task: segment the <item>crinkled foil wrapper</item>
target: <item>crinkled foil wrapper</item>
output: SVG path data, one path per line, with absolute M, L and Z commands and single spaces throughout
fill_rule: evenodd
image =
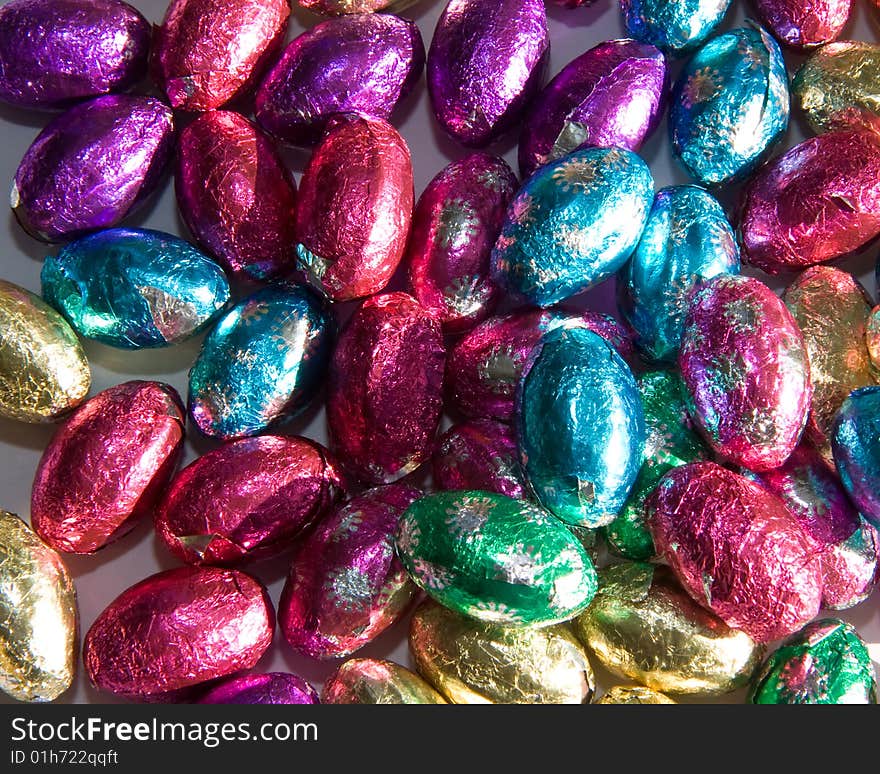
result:
M 835 418 L 830 432 L 833 459 L 842 484 L 859 511 L 876 526 L 880 529 L 880 447 L 877 442 L 880 432 L 880 387 L 866 387 L 852 392 L 844 402 Z
M 210 690 L 198 700 L 198 704 L 227 704 L 248 705 L 253 704 L 268 705 L 291 704 L 320 704 L 317 692 L 308 682 L 293 674 L 276 672 L 272 673 L 250 674 L 232 678 L 223 682 Z
M 310 11 L 328 16 L 368 13 L 383 11 L 390 13 L 397 13 L 418 2 L 420 0 L 296 0 L 300 6 Z
M 760 644 L 791 634 L 818 614 L 823 592 L 821 559 L 814 545 L 780 498 L 745 477 L 710 462 L 697 462 L 676 468 L 666 474 L 648 503 L 648 522 L 659 555 L 664 557 L 687 592 L 699 603 L 716 614 L 731 627 L 741 629 Z
M 841 34 L 849 18 L 852 0 L 782 0 L 755 0 L 755 6 L 759 17 L 778 41 L 782 44 L 797 50 L 808 50 L 833 41 Z
M 0 509 L 0 647 L 0 689 L 20 702 L 46 702 L 54 700 L 70 687 L 75 676 L 78 633 L 78 616 L 75 590 L 72 578 L 59 555 L 41 542 L 34 532 L 16 515 Z
M 274 612 L 267 591 L 256 579 L 239 571 L 209 567 L 181 567 L 155 574 L 124 591 L 99 615 L 85 636 L 83 647 L 83 661 L 90 680 L 97 690 L 138 699 L 154 699 L 253 667 L 272 643 L 274 624 Z
M 359 658 L 345 661 L 337 671 L 324 685 L 322 693 L 322 702 L 328 704 L 447 704 L 446 700 L 418 675 L 395 663 L 386 660 Z
M 673 56 L 679 56 L 689 52 L 704 42 L 721 23 L 732 1 L 730 0 L 628 0 L 621 0 L 620 6 L 625 30 L 630 37 L 655 46 Z
M 411 622 L 409 642 L 411 653 L 419 673 L 451 702 L 457 704 L 583 704 L 589 702 L 595 687 L 593 672 L 585 652 L 566 625 L 537 628 L 516 629 L 470 620 L 429 600 L 418 607 Z
M 867 348 L 874 374 L 876 378 L 880 377 L 880 305 L 872 308 L 871 312 L 866 322 L 866 327 L 865 331 Z
M 599 704 L 649 705 L 676 704 L 673 700 L 661 693 L 641 686 L 614 686 L 606 691 L 598 700 L 592 703 Z

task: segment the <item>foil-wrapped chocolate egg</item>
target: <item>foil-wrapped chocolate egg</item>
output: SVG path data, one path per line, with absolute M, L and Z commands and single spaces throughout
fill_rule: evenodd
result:
M 669 693 L 709 696 L 727 693 L 746 685 L 760 665 L 763 650 L 745 632 L 729 627 L 715 615 L 696 604 L 681 587 L 668 567 L 637 563 L 623 563 L 599 571 L 599 590 L 587 610 L 574 621 L 575 633 L 602 665 L 614 675 L 636 681 L 652 689 Z
M 325 682 L 322 693 L 322 701 L 326 704 L 447 704 L 446 700 L 417 674 L 393 662 L 377 659 L 350 659 L 340 665 L 339 669 Z
M 567 626 L 559 625 L 519 629 L 468 619 L 427 599 L 416 610 L 411 622 L 409 640 L 410 650 L 418 672 L 451 702 L 457 704 L 584 704 L 589 702 L 595 687 L 593 673 L 585 652 Z
M 259 290 L 241 301 L 221 318 L 205 339 L 201 350 L 189 374 L 189 412 L 198 429 L 206 435 L 224 439 L 257 434 L 298 414 L 315 397 L 325 373 L 330 354 L 335 326 L 331 314 L 314 294 L 306 288 L 290 284 L 275 284 Z
M 339 497 L 342 484 L 335 464 L 323 447 L 305 438 L 264 435 L 230 442 L 199 457 L 175 476 L 155 513 L 155 530 L 167 548 L 179 559 L 190 564 L 228 564 L 269 556 L 289 546 L 292 540 L 323 515 Z
M 230 300 L 229 283 L 220 266 L 185 241 L 167 233 L 141 229 L 114 228 L 87 235 L 65 246 L 58 254 L 45 259 L 41 274 L 42 296 L 63 314 L 80 335 L 116 347 L 127 349 L 168 346 L 189 338 L 213 322 Z
M 631 151 L 618 148 L 588 148 L 570 154 L 540 168 L 524 184 L 511 203 L 506 220 L 491 256 L 493 280 L 509 293 L 534 305 L 545 307 L 586 290 L 607 278 L 620 268 L 636 248 L 647 218 L 654 195 L 653 179 L 646 163 Z
M 630 259 L 619 272 L 617 286 L 619 311 L 634 332 L 634 343 L 643 357 L 651 361 L 674 362 L 678 354 L 687 306 L 687 295 L 698 282 L 720 274 L 738 274 L 740 267 L 739 253 L 733 230 L 721 206 L 715 198 L 699 186 L 684 185 L 662 188 L 656 195 L 638 246 Z
M 842 403 L 852 390 L 876 384 L 866 344 L 866 328 L 871 309 L 871 302 L 867 292 L 855 277 L 845 271 L 829 266 L 813 266 L 798 275 L 783 293 L 782 298 L 802 333 L 809 360 L 813 395 L 807 427 L 808 438 L 830 459 L 828 433 L 833 420 Z
M 175 191 L 181 217 L 200 246 L 219 261 L 235 276 L 271 280 L 293 270 L 294 226 L 296 191 L 293 176 L 288 172 L 270 140 L 255 126 L 241 115 L 230 111 L 211 111 L 200 116 L 181 132 L 175 179 Z
M 865 327 L 866 345 L 872 367 L 876 376 L 880 373 L 880 305 L 873 307 L 866 322 Z
M 122 91 L 135 84 L 146 72 L 151 31 L 149 22 L 132 6 L 120 0 L 13 0 L 0 8 L 0 100 L 25 108 L 60 108 L 78 100 L 114 91 Z
M 290 43 L 262 81 L 256 94 L 255 115 L 258 124 L 276 138 L 297 145 L 311 145 L 318 142 L 330 117 L 337 113 L 354 112 L 387 120 L 396 106 L 414 87 L 421 76 L 425 59 L 424 45 L 418 28 L 413 21 L 386 14 L 368 14 L 364 13 L 324 21 L 304 32 Z
M 645 438 L 644 414 L 636 382 L 629 367 L 606 340 L 586 328 L 564 324 L 546 333 L 529 355 L 517 393 L 516 428 L 521 465 L 530 487 L 542 505 L 566 523 L 593 528 L 610 523 L 623 505 L 634 483 L 641 464 Z
M 181 398 L 170 385 L 152 381 L 130 381 L 104 390 L 82 405 L 60 426 L 41 457 L 33 483 L 31 502 L 31 520 L 34 528 L 44 541 L 57 550 L 85 554 L 92 553 L 130 532 L 141 518 L 153 509 L 172 475 L 183 450 L 185 417 Z
M 673 469 L 665 475 L 648 501 L 648 523 L 659 555 L 664 557 L 687 592 L 699 603 L 719 616 L 728 626 L 742 630 L 760 644 L 791 634 L 817 615 L 823 595 L 821 559 L 813 543 L 781 499 L 749 479 L 712 462 L 696 462 Z
M 862 41 L 841 41 L 823 46 L 811 55 L 803 64 L 792 79 L 791 88 L 792 97 L 815 134 L 838 129 L 867 129 L 880 133 L 880 108 L 875 97 L 880 89 L 880 46 Z
M 90 366 L 76 334 L 63 317 L 36 295 L 14 284 L 0 280 L 0 415 L 25 422 L 55 421 L 85 400 L 91 384 Z
M 427 87 L 434 115 L 440 125 L 451 137 L 465 145 L 479 147 L 486 145 L 516 123 L 524 109 L 540 87 L 549 55 L 550 44 L 544 0 L 449 0 L 437 23 L 427 58 Z
M 528 494 L 519 462 L 516 440 L 513 429 L 505 423 L 488 419 L 466 420 L 449 428 L 438 441 L 432 460 L 432 464 L 435 484 L 439 489 L 450 490 L 476 489 L 489 491 L 515 498 L 526 498 Z
M 447 333 L 462 333 L 490 314 L 498 299 L 498 289 L 489 278 L 489 257 L 504 220 L 508 205 L 518 186 L 515 175 L 502 158 L 485 153 L 474 153 L 448 165 L 431 181 L 419 199 L 413 216 L 412 229 L 406 254 L 411 292 L 424 309 L 438 317 Z
M 690 297 L 679 356 L 679 366 L 692 403 L 692 416 L 708 443 L 721 459 L 757 471 L 769 470 L 781 465 L 797 446 L 806 423 L 812 395 L 809 362 L 803 336 L 790 312 L 770 288 L 754 278 L 734 275 L 719 275 L 697 287 Z
M 721 23 L 732 0 L 620 0 L 620 7 L 625 31 L 632 38 L 654 46 L 673 56 L 679 56 L 701 45 Z
M 781 44 L 797 50 L 811 49 L 833 41 L 840 35 L 849 18 L 853 0 L 754 0 L 758 16 L 774 36 Z
M 404 484 L 393 484 L 368 490 L 355 496 L 320 521 L 313 531 L 302 541 L 292 559 L 290 571 L 279 602 L 279 626 L 287 641 L 294 649 L 313 658 L 336 658 L 349 655 L 374 639 L 399 619 L 409 606 L 417 590 L 394 551 L 394 536 L 400 516 L 412 502 L 421 496 L 421 491 Z
M 461 338 L 450 352 L 446 373 L 449 397 L 456 409 L 471 418 L 495 418 L 507 421 L 513 416 L 516 387 L 529 354 L 544 333 L 564 321 L 577 319 L 581 325 L 597 333 L 611 343 L 623 358 L 633 357 L 633 347 L 629 335 L 612 316 L 587 311 L 576 317 L 557 310 L 537 310 L 527 309 L 488 319 Z
M 880 434 L 880 387 L 866 387 L 854 391 L 846 398 L 834 419 L 830 433 L 833 459 L 841 481 L 849 496 L 860 512 L 876 526 L 880 528 L 880 445 L 876 442 Z
M 396 538 L 398 554 L 416 583 L 431 596 L 450 609 L 477 620 L 515 627 L 543 626 L 568 620 L 586 608 L 596 591 L 596 575 L 591 561 L 579 542 L 563 524 L 541 508 L 527 502 L 480 490 L 435 492 L 414 502 L 401 517 Z
M 877 691 L 875 671 L 867 646 L 853 626 L 839 619 L 828 618 L 812 622 L 782 643 L 778 650 L 769 656 L 753 684 L 748 701 L 754 704 L 877 704 Z
M 198 700 L 197 704 L 278 705 L 320 704 L 317 692 L 311 685 L 297 675 L 280 672 L 273 673 L 249 674 L 228 679 L 211 689 Z
M 780 468 L 760 474 L 758 480 L 781 499 L 795 517 L 805 533 L 816 543 L 816 551 L 820 554 L 823 578 L 823 606 L 832 609 L 845 609 L 858 604 L 870 595 L 877 580 L 880 539 L 874 527 L 864 521 L 848 498 L 838 479 L 818 452 L 808 445 L 801 444 Z
M 85 636 L 83 647 L 83 661 L 90 681 L 98 690 L 142 700 L 177 694 L 198 685 L 254 666 L 273 641 L 274 612 L 266 589 L 254 578 L 240 571 L 210 567 L 180 567 L 152 575 L 124 591 L 101 612 Z
M 223 4 L 208 0 L 172 0 L 155 35 L 153 58 L 153 68 L 156 81 L 165 93 L 172 107 L 188 111 L 207 111 L 221 106 L 244 91 L 282 43 L 286 31 L 290 8 L 288 0 L 224 0 Z
M 650 705 L 659 705 L 676 704 L 673 700 L 658 691 L 639 686 L 614 686 L 606 691 L 594 704 Z
M 617 146 L 636 151 L 656 127 L 665 108 L 667 72 L 664 56 L 654 46 L 624 39 L 602 42 L 567 64 L 540 93 L 530 105 L 519 140 L 519 164 L 522 175 L 527 178 L 540 166 L 585 146 Z
M 78 618 L 75 588 L 68 570 L 58 554 L 43 543 L 24 521 L 14 514 L 0 509 L 0 620 L 4 621 L 0 629 L 0 690 L 21 702 L 52 702 L 70 687 L 75 676 Z
M 327 131 L 314 152 L 302 177 L 295 221 L 297 265 L 310 283 L 333 301 L 346 301 L 378 293 L 388 284 L 405 252 L 411 224 L 414 196 L 413 172 L 409 149 L 403 137 L 386 121 L 357 114 L 348 114 L 328 122 Z
M 56 118 L 44 128 L 27 150 L 16 172 L 10 198 L 11 207 L 20 225 L 35 238 L 49 242 L 67 241 L 90 231 L 117 225 L 139 205 L 159 184 L 163 170 L 173 151 L 173 122 L 171 109 L 158 100 L 149 97 L 122 95 L 107 95 L 79 104 Z
M 396 292 L 375 296 L 364 302 L 344 327 L 331 360 L 326 408 L 331 448 L 349 469 L 361 480 L 376 484 L 393 482 L 412 472 L 430 457 L 441 415 L 443 375 L 445 352 L 439 321 L 425 313 L 413 298 L 404 293 Z
M 419 0 L 297 0 L 298 5 L 312 12 L 328 16 L 337 16 L 351 14 L 371 13 L 378 11 L 386 11 L 390 13 L 396 13 L 413 4 Z
M 838 130 L 805 140 L 766 165 L 751 178 L 743 190 L 739 222 L 740 240 L 745 261 L 771 274 L 798 269 L 853 254 L 880 235 L 880 136 L 871 131 Z
M 756 168 L 786 131 L 789 117 L 788 79 L 782 53 L 773 38 L 761 28 L 738 28 L 722 34 L 705 43 L 684 66 L 672 90 L 669 123 L 673 155 L 694 179 L 705 185 L 717 185 L 741 178 Z

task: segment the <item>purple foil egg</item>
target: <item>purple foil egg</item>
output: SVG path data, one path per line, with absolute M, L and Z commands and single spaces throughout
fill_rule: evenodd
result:
M 446 132 L 466 146 L 483 147 L 517 122 L 522 111 L 540 87 L 549 53 L 550 46 L 544 0 L 450 0 L 436 26 L 427 61 L 427 84 L 434 115 Z
M 293 558 L 290 572 L 279 602 L 279 626 L 289 644 L 298 651 L 314 658 L 326 659 L 347 656 L 367 644 L 401 617 L 416 594 L 417 589 L 394 551 L 394 535 L 400 516 L 422 493 L 413 487 L 402 484 L 394 484 L 368 490 L 354 497 L 320 522 L 316 528 L 303 542 Z
M 655 46 L 628 39 L 604 41 L 578 57 L 565 66 L 538 95 L 529 108 L 519 141 L 519 162 L 521 174 L 526 178 L 538 167 L 586 145 L 623 147 L 636 152 L 655 129 L 665 108 L 667 85 L 667 71 L 664 55 Z
M 288 704 L 320 704 L 319 697 L 314 688 L 299 676 L 287 673 L 274 672 L 270 673 L 244 675 L 228 679 L 211 689 L 195 703 L 202 704 L 277 705 Z
M 515 434 L 512 427 L 502 422 L 486 419 L 474 419 L 451 426 L 439 439 L 432 459 L 434 478 L 437 487 L 444 490 L 482 490 L 494 492 L 518 499 L 526 499 L 529 495 L 519 463 Z
M 837 40 L 848 20 L 852 5 L 852 0 L 756 0 L 755 4 L 759 17 L 781 44 L 800 50 L 810 49 Z
M 158 100 L 146 96 L 106 95 L 76 106 L 54 119 L 38 136 L 26 152 L 16 172 L 11 195 L 11 206 L 21 226 L 35 238 L 49 242 L 71 240 L 90 231 L 117 225 L 157 187 L 163 170 L 172 153 L 174 140 L 172 110 Z
M 415 22 L 391 15 L 370 13 L 339 17 L 322 22 L 293 40 L 260 84 L 256 95 L 255 116 L 258 123 L 273 136 L 295 145 L 311 145 L 319 140 L 329 117 L 338 112 L 359 112 L 373 117 L 387 119 L 395 107 L 413 88 L 421 76 L 425 58 L 424 44 Z
M 413 295 L 424 308 L 439 318 L 446 332 L 459 333 L 469 329 L 489 314 L 497 301 L 499 290 L 489 277 L 489 257 L 504 221 L 508 205 L 518 185 L 515 175 L 503 159 L 486 153 L 474 153 L 445 167 L 429 184 L 416 205 L 408 248 L 409 284 Z
M 149 22 L 132 6 L 118 0 L 13 0 L 0 8 L 0 100 L 25 108 L 61 108 L 77 100 L 126 89 L 135 84 L 146 72 L 151 31 Z

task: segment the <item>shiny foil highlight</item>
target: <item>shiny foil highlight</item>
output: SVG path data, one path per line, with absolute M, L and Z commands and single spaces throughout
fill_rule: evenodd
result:
M 418 675 L 403 667 L 390 661 L 375 659 L 350 659 L 341 665 L 337 671 L 324 685 L 321 699 L 327 704 L 447 704 L 446 700 Z
M 306 681 L 294 674 L 275 672 L 274 673 L 250 674 L 231 678 L 210 690 L 196 702 L 202 704 L 273 705 L 286 704 L 320 704 L 317 692 Z
M 606 691 L 594 704 L 652 705 L 675 704 L 673 700 L 661 693 L 650 689 L 638 686 L 614 686 Z

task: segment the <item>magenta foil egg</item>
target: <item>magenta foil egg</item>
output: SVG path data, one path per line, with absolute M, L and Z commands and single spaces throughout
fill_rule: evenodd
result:
M 814 544 L 781 499 L 757 483 L 711 462 L 697 462 L 672 469 L 662 479 L 647 502 L 648 523 L 658 554 L 665 558 L 689 595 L 732 627 L 741 629 L 758 642 L 765 643 L 794 633 L 818 614 L 823 593 L 822 563 Z
M 402 484 L 393 484 L 368 490 L 354 497 L 321 521 L 313 532 L 302 542 L 293 558 L 290 572 L 279 602 L 279 626 L 289 644 L 296 650 L 314 658 L 324 659 L 348 656 L 374 639 L 402 616 L 418 591 L 394 551 L 394 534 L 400 517 L 409 505 L 423 494 L 418 489 Z
M 852 0 L 755 0 L 756 9 L 761 20 L 780 43 L 798 50 L 810 49 L 837 40 L 848 20 L 852 5 Z
M 254 578 L 242 572 L 211 567 L 181 567 L 155 574 L 124 591 L 97 617 L 85 637 L 83 645 L 83 660 L 89 680 L 98 690 L 137 699 L 161 700 L 170 694 L 180 696 L 192 687 L 254 666 L 272 642 L 275 619 L 272 605 L 265 588 Z
M 44 542 L 59 551 L 83 554 L 94 552 L 131 531 L 141 517 L 153 509 L 174 471 L 183 448 L 185 415 L 180 397 L 170 385 L 149 381 L 131 381 L 104 390 L 90 399 L 61 424 L 40 459 L 32 488 L 31 523 Z
M 269 705 L 292 704 L 320 704 L 318 695 L 314 688 L 299 676 L 287 673 L 274 672 L 272 673 L 250 674 L 230 678 L 211 689 L 198 700 L 197 704 L 258 704 Z
M 637 151 L 648 136 L 655 130 L 665 108 L 667 87 L 667 69 L 663 53 L 654 46 L 628 39 L 602 42 L 567 64 L 538 95 L 529 107 L 519 140 L 519 162 L 521 174 L 526 178 L 538 167 L 586 145 L 617 146 Z
M 468 146 L 483 147 L 516 123 L 525 107 L 541 86 L 550 46 L 544 0 L 450 0 L 437 24 L 427 58 L 427 86 L 434 114 L 442 128 L 455 139 Z
M 155 524 L 158 535 L 173 554 L 183 561 L 192 564 L 227 564 L 265 557 L 288 547 L 293 539 L 325 513 L 340 495 L 342 486 L 335 463 L 330 460 L 328 452 L 317 443 L 304 438 L 265 435 L 233 441 L 200 457 L 181 471 L 172 481 L 156 513 Z
M 87 232 L 117 225 L 156 188 L 173 150 L 173 128 L 172 111 L 160 101 L 147 97 L 123 95 L 107 95 L 79 104 L 56 118 L 41 132 L 26 152 L 16 172 L 11 194 L 11 206 L 21 226 L 34 237 L 49 242 L 70 240 Z
M 473 419 L 451 426 L 439 439 L 432 458 L 434 479 L 438 488 L 446 490 L 481 490 L 494 492 L 518 499 L 527 499 L 529 495 L 520 466 L 514 430 L 510 425 L 490 419 Z
M 290 8 L 288 0 L 172 0 L 155 35 L 153 58 L 154 76 L 173 107 L 188 111 L 204 111 L 218 108 L 246 89 L 281 44 L 286 31 Z
M 440 420 L 445 352 L 440 322 L 427 314 L 411 296 L 401 292 L 376 295 L 364 302 L 343 328 L 331 361 L 328 384 L 327 419 L 331 448 L 343 464 L 363 481 L 376 484 L 393 482 L 412 472 L 430 457 Z
M 320 139 L 329 117 L 340 112 L 357 112 L 387 120 L 397 104 L 411 91 L 421 76 L 425 60 L 424 45 L 418 28 L 413 21 L 386 14 L 364 13 L 327 20 L 306 31 L 291 42 L 260 84 L 256 95 L 255 116 L 259 125 L 275 137 L 295 145 L 312 145 Z
M 271 279 L 293 271 L 294 227 L 296 192 L 293 176 L 288 172 L 270 140 L 253 124 L 238 113 L 227 111 L 211 111 L 200 116 L 181 132 L 175 181 L 176 196 L 182 218 L 200 246 L 220 261 L 232 275 L 263 279 Z
M 410 291 L 423 307 L 441 320 L 445 332 L 460 333 L 470 328 L 489 314 L 497 301 L 499 290 L 489 277 L 489 257 L 504 221 L 508 205 L 518 186 L 515 175 L 503 159 L 487 153 L 474 153 L 445 167 L 429 184 L 419 199 L 415 209 L 407 254 Z

